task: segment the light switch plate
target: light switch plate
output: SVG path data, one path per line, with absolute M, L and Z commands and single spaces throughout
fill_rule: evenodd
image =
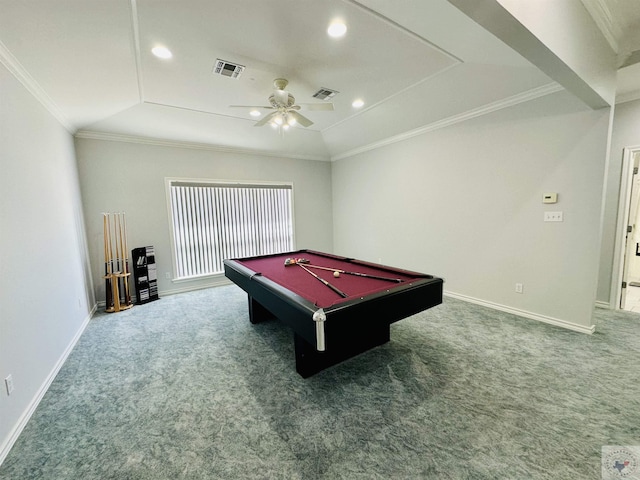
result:
M 544 221 L 547 222 L 562 222 L 563 220 L 563 212 L 561 211 L 548 211 L 544 212 Z

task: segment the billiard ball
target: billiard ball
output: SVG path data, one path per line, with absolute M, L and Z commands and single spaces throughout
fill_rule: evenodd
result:
M 340 276 L 340 272 L 336 271 L 335 271 L 333 275 L 334 275 L 335 278 L 338 278 Z

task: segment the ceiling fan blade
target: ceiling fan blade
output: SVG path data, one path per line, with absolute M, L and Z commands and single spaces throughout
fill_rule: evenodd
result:
M 333 103 L 301 103 L 297 105 L 303 106 L 302 107 L 306 110 L 313 111 L 333 111 L 334 109 Z
M 254 126 L 262 126 L 266 124 L 274 117 L 280 113 L 276 111 L 277 112 L 273 112 L 267 115 L 256 123 Z
M 296 122 L 305 127 L 310 127 L 313 123 L 312 121 L 300 114 L 296 111 L 294 110 L 290 110 L 286 113 L 297 121 Z
M 242 105 L 229 105 L 230 108 L 251 108 L 270 109 L 274 109 L 274 107 L 270 106 L 260 106 Z

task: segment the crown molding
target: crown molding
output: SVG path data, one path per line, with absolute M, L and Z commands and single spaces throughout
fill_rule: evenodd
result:
M 293 154 L 284 152 L 277 152 L 236 147 L 184 141 L 166 140 L 156 138 L 128 135 L 103 132 L 86 130 L 80 130 L 75 133 L 75 138 L 121 142 L 177 148 L 183 148 L 249 155 L 256 155 L 279 158 L 288 158 L 302 160 L 325 161 L 331 160 L 328 156 L 315 155 Z
M 483 106 L 400 134 L 329 157 L 318 155 L 309 155 L 251 149 L 194 142 L 170 140 L 139 136 L 103 132 L 87 130 L 80 130 L 75 133 L 75 138 L 123 142 L 167 147 L 184 148 L 250 155 L 259 155 L 269 157 L 319 161 L 335 161 L 347 158 L 388 145 L 406 140 L 413 137 L 459 123 L 544 96 L 563 90 L 562 86 L 556 83 L 551 83 Z
M 337 127 L 351 120 L 372 110 L 394 98 L 399 96 L 423 84 L 432 80 L 436 77 L 459 65 L 459 63 L 454 63 L 450 65 L 406 87 L 401 89 L 386 97 L 340 120 L 321 130 L 323 134 L 328 131 Z
M 606 1 L 600 0 L 581 0 L 583 5 L 615 53 L 619 53 L 620 48 L 619 40 L 622 36 L 622 32 L 613 15 L 609 5 Z
M 341 160 L 347 158 L 388 145 L 406 140 L 410 138 L 443 128 L 491 113 L 499 110 L 523 103 L 560 91 L 565 89 L 557 83 L 553 82 L 501 100 L 487 104 L 481 107 L 464 112 L 426 125 L 388 138 L 383 140 L 359 147 L 339 154 L 331 157 L 331 161 Z
M 77 129 L 73 126 L 55 103 L 4 44 L 0 40 L 0 61 L 17 80 L 21 82 L 26 89 L 48 110 L 69 133 L 74 134 Z

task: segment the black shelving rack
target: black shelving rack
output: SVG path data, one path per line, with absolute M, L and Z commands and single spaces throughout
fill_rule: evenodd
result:
M 137 304 L 144 304 L 159 299 L 157 283 L 157 272 L 155 260 L 154 246 L 147 246 L 133 249 L 132 251 L 133 269 Z

